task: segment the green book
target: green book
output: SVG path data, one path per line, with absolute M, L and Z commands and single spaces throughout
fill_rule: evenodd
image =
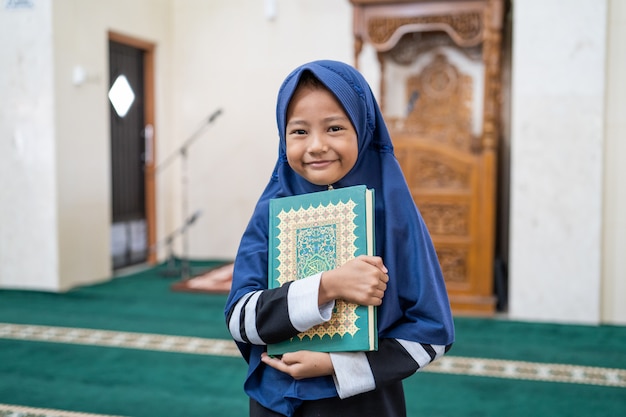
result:
M 374 191 L 361 185 L 270 200 L 269 255 L 269 288 L 277 288 L 290 281 L 305 278 L 320 272 L 333 269 L 360 255 L 374 255 Z M 337 300 L 330 320 L 301 333 L 289 340 L 268 346 L 268 353 L 274 355 L 300 350 L 306 350 L 326 352 L 365 351 L 376 350 L 378 345 L 376 307 L 364 306 Z

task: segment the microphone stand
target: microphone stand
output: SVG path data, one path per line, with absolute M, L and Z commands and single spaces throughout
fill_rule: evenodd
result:
M 168 253 L 167 269 L 161 272 L 162 275 L 167 276 L 177 276 L 181 273 L 175 268 L 176 260 L 173 251 L 172 245 L 175 238 L 179 235 L 184 235 L 189 227 L 199 218 L 202 213 L 199 209 L 193 215 L 186 219 L 185 223 L 183 225 L 172 232 L 161 241 L 151 246 L 149 250 L 153 251 L 157 250 L 161 246 L 166 245 Z M 186 272 L 190 272 L 188 268 Z
M 204 130 L 215 121 L 216 118 L 222 113 L 222 109 L 218 109 L 202 122 L 198 129 L 175 151 L 171 154 L 160 164 L 156 167 L 155 172 L 160 172 L 169 165 L 179 156 L 181 157 L 181 197 L 183 224 L 178 230 L 169 235 L 166 239 L 169 253 L 168 257 L 168 266 L 174 262 L 174 257 L 171 245 L 173 239 L 176 235 L 181 234 L 183 241 L 183 256 L 181 260 L 181 267 L 180 274 L 182 279 L 185 280 L 189 278 L 191 274 L 189 259 L 189 246 L 187 229 L 199 216 L 200 212 L 196 212 L 193 216 L 188 217 L 188 190 L 189 186 L 188 175 L 188 150 L 192 143 L 196 141 Z

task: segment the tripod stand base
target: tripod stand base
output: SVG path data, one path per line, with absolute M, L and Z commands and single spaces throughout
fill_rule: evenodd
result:
M 186 279 L 190 277 L 192 272 L 189 260 L 174 257 L 170 257 L 167 261 L 165 265 L 163 270 L 159 271 L 159 275 L 166 277 L 176 277 Z

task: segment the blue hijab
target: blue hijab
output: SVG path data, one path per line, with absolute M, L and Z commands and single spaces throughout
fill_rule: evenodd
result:
M 382 305 L 378 309 L 379 338 L 395 338 L 429 344 L 446 345 L 453 343 L 454 329 L 446 289 L 436 254 L 429 234 L 421 216 L 416 207 L 398 162 L 394 155 L 391 140 L 380 110 L 368 84 L 362 75 L 352 67 L 344 63 L 326 60 L 308 63 L 294 70 L 284 81 L 279 91 L 277 103 L 277 121 L 280 141 L 278 159 L 270 180 L 259 200 L 248 226 L 243 235 L 235 262 L 231 291 L 225 308 L 227 314 L 236 302 L 246 293 L 267 288 L 269 199 L 324 190 L 328 187 L 312 184 L 291 169 L 287 162 L 285 141 L 287 109 L 303 72 L 309 71 L 336 96 L 356 129 L 358 140 L 358 156 L 356 164 L 347 175 L 332 185 L 336 188 L 363 184 L 376 191 L 376 254 L 380 256 L 388 269 L 390 278 Z M 249 364 L 248 376 L 244 385 L 246 392 L 264 406 L 289 416 L 303 400 L 311 400 L 338 396 L 331 376 L 296 381 L 289 376 L 264 365 L 260 360 L 264 346 L 238 344 L 243 356 Z

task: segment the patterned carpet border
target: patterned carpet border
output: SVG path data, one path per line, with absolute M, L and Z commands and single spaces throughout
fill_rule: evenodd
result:
M 169 352 L 178 352 L 194 354 L 238 357 L 240 354 L 234 342 L 228 340 L 140 333 L 61 327 L 0 323 L 0 338 L 34 341 L 52 342 L 136 349 Z
M 239 357 L 239 352 L 234 342 L 229 340 L 114 331 L 62 327 L 0 323 L 0 338 L 20 340 L 99 346 L 206 355 Z M 426 367 L 423 371 L 448 374 L 567 383 L 620 387 L 626 388 L 626 370 L 620 369 L 572 365 L 461 357 L 455 356 L 446 356 Z M 0 417 L 23 415 L 3 414 L 0 407 Z M 62 417 L 69 416 L 72 414 L 62 414 Z
M 123 417 L 121 416 L 116 416 L 97 414 L 92 414 L 59 410 L 46 409 L 20 406 L 0 403 L 0 417 Z
M 541 363 L 518 361 L 445 356 L 439 360 L 430 364 L 424 371 L 451 374 L 492 377 L 510 379 L 531 380 L 549 382 L 556 382 L 580 384 L 620 387 L 626 388 L 626 370 L 620 369 L 582 366 L 561 364 Z

